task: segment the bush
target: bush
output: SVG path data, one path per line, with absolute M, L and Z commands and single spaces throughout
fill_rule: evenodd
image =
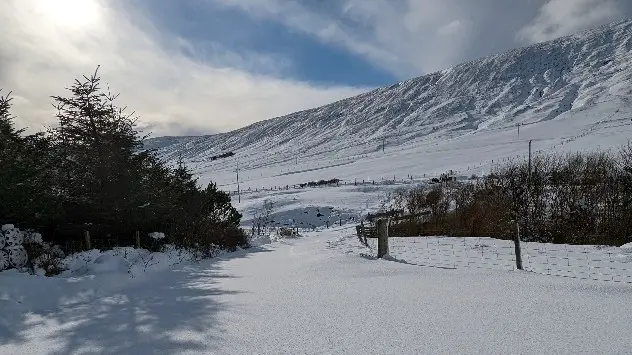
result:
M 632 235 L 632 144 L 628 144 L 616 155 L 600 152 L 590 153 L 558 154 L 535 156 L 530 173 L 527 161 L 511 161 L 497 168 L 485 177 L 463 183 L 453 181 L 428 188 L 423 186 L 410 190 L 400 204 L 405 205 L 409 213 L 417 214 L 423 211 L 430 211 L 429 217 L 411 223 L 418 225 L 397 227 L 409 230 L 421 230 L 420 234 L 435 234 L 476 237 L 513 238 L 517 223 L 520 228 L 523 240 L 530 241 L 575 244 L 597 244 L 620 245 L 630 241 L 628 236 Z
M 296 232 L 294 229 L 285 227 L 281 227 L 278 231 L 278 235 L 281 237 L 293 237 L 297 236 Z
M 30 264 L 31 272 L 35 273 L 39 270 L 43 270 L 46 276 L 51 276 L 58 275 L 66 269 L 63 265 L 64 253 L 59 246 L 53 245 L 49 243 L 45 243 L 39 244 L 32 243 L 24 245 L 30 258 Z

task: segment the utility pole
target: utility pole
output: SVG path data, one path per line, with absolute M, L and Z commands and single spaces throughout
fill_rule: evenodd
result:
M 526 217 L 527 225 L 528 227 L 530 222 L 531 216 L 531 188 L 532 172 L 531 174 L 532 166 L 532 140 L 529 140 L 528 172 L 527 183 L 527 202 L 528 200 L 527 209 L 527 213 Z M 519 245 L 520 241 L 519 240 L 519 228 L 517 223 L 518 231 L 516 245 L 516 252 L 519 253 L 520 246 Z M 518 268 L 521 269 L 522 267 L 522 263 L 517 254 L 516 258 Z M 529 233 L 530 229 L 527 229 L 526 233 Z
M 237 160 L 237 167 L 236 171 L 237 177 L 236 176 L 237 182 L 237 187 L 238 199 L 238 203 L 240 203 L 240 192 L 239 175 L 239 160 Z
M 520 135 L 520 124 L 519 122 L 517 126 L 518 128 L 518 139 Z
M 528 176 L 529 182 L 531 179 L 531 168 L 532 164 L 531 163 L 532 151 L 531 146 L 532 148 L 532 140 L 529 140 L 529 149 L 528 166 Z

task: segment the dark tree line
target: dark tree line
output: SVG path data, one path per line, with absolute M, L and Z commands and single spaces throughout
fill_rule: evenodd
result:
M 213 161 L 220 159 L 221 159 L 233 156 L 236 155 L 232 152 L 227 152 L 225 153 L 224 153 L 217 155 L 211 157 L 210 160 Z
M 117 96 L 101 89 L 99 76 L 97 72 L 92 75 L 77 79 L 64 96 L 53 96 L 58 124 L 44 132 L 28 135 L 14 128 L 10 94 L 0 96 L 0 223 L 12 223 L 22 228 L 39 230 L 46 240 L 62 245 L 66 242 L 82 240 L 86 230 L 95 238 L 116 238 L 119 245 L 130 245 L 134 242 L 136 233 L 144 237 L 151 232 L 164 232 L 171 242 L 181 246 L 205 248 L 213 244 L 231 249 L 247 244 L 247 238 L 239 227 L 241 216 L 231 204 L 230 197 L 211 183 L 205 188 L 200 188 L 193 176 L 181 162 L 175 167 L 171 167 L 143 148 L 143 138 L 135 128 L 136 117 L 115 104 Z

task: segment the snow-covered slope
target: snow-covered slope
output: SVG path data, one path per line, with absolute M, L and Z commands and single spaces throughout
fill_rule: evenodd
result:
M 314 178 L 358 178 L 440 172 L 449 169 L 467 170 L 475 166 L 477 174 L 485 164 L 521 153 L 526 149 L 526 141 L 533 138 L 536 150 L 556 149 L 563 144 L 573 150 L 615 145 L 624 142 L 629 137 L 632 112 L 632 20 L 626 20 L 553 41 L 514 50 L 467 63 L 317 108 L 263 121 L 232 132 L 203 137 L 157 138 L 148 141 L 148 146 L 157 148 L 164 157 L 172 159 L 181 155 L 202 178 L 201 182 L 212 180 L 222 185 L 234 184 L 237 160 L 242 171 L 243 188 L 299 183 Z M 227 151 L 236 152 L 234 157 L 211 162 L 208 157 Z M 337 167 L 344 164 L 352 168 L 342 175 Z M 519 138 L 516 127 L 519 123 L 521 127 Z

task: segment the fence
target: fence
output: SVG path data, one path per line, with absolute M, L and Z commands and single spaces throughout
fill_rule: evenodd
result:
M 448 237 L 386 237 L 387 243 L 380 246 L 379 238 L 366 238 L 366 245 L 380 257 L 387 255 L 402 262 L 415 265 L 453 269 L 460 268 L 476 268 L 504 270 L 516 270 L 521 266 L 524 271 L 561 277 L 627 283 L 632 284 L 632 249 L 623 249 L 618 247 L 587 245 L 575 245 L 521 242 L 518 249 L 515 241 L 486 238 Z M 517 261 L 516 254 L 522 259 Z
M 91 237 L 89 232 L 85 232 L 83 240 L 67 240 L 64 244 L 60 246 L 65 255 L 69 255 L 75 253 L 95 249 L 102 250 L 110 250 L 116 247 L 120 247 L 124 246 L 120 238 L 115 237 L 103 238 L 95 238 Z M 151 238 L 141 237 L 137 231 L 134 243 L 126 243 L 130 245 L 126 245 L 140 249 L 141 248 L 152 250 L 156 250 L 163 243 L 159 240 Z
M 260 192 L 279 191 L 312 188 L 327 188 L 345 186 L 365 186 L 391 184 L 406 184 L 417 183 L 425 180 L 420 179 L 424 179 L 441 176 L 441 174 L 423 174 L 422 176 L 416 177 L 410 175 L 406 178 L 397 178 L 396 176 L 392 179 L 368 180 L 364 179 L 364 180 L 355 179 L 352 181 L 341 181 L 337 183 L 320 185 L 315 186 L 306 184 L 297 184 L 281 186 L 276 186 L 256 188 L 251 188 L 243 189 L 239 191 L 235 190 L 225 191 L 231 196 L 241 195 Z

